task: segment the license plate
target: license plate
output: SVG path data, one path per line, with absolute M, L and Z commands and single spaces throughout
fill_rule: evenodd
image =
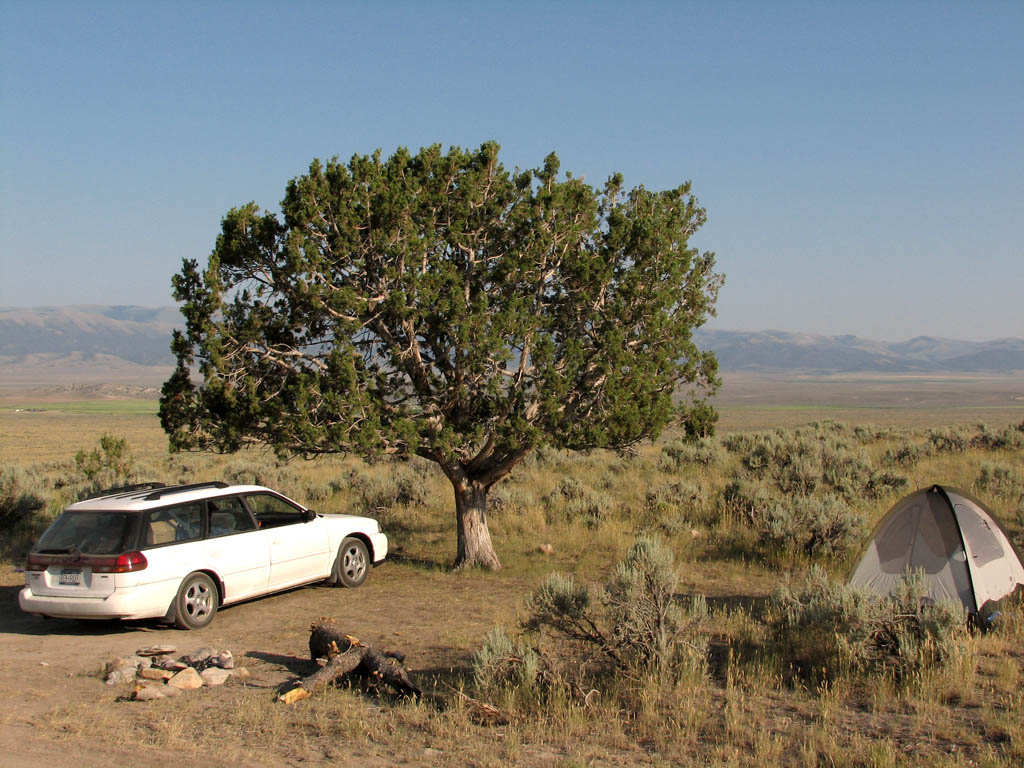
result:
M 61 570 L 59 577 L 59 585 L 80 585 L 82 573 L 80 569 L 70 569 L 66 568 Z

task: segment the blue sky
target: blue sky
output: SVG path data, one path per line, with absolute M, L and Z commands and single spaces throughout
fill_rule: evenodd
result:
M 750 330 L 775 329 L 899 340 L 922 334 L 978 340 L 1024 333 L 1024 2 L 484 2 L 60 2 L 0 0 L 0 307 L 80 303 L 160 305 L 173 303 L 169 283 L 184 257 L 206 258 L 227 209 L 252 200 L 274 210 L 289 179 L 304 172 L 312 159 L 432 144 L 471 146 L 497 139 L 506 166 L 535 167 L 554 149 L 566 169 L 599 184 L 617 170 L 632 184 L 661 190 L 689 179 L 710 220 L 694 242 L 715 254 L 726 279 L 712 328 Z

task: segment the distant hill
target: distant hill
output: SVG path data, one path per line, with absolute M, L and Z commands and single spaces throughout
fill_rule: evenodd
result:
M 1024 370 L 1024 338 L 1006 338 L 982 342 L 954 340 L 923 336 L 900 342 L 881 342 L 848 335 L 830 336 L 772 331 L 754 332 L 701 330 L 693 334 L 699 347 L 714 349 L 722 370 L 765 372 L 804 371 L 814 373 L 958 373 L 991 372 L 1005 373 Z
M 74 356 L 76 360 L 89 360 L 99 356 L 111 357 L 140 365 L 173 365 L 174 359 L 170 349 L 171 331 L 184 326 L 183 318 L 175 307 L 146 308 L 134 306 L 73 305 L 54 307 L 17 308 L 0 308 L 0 357 L 16 364 L 38 356 L 48 359 Z
M 0 308 L 0 385 L 63 377 L 64 381 L 120 381 L 129 373 L 139 380 L 161 382 L 175 362 L 170 351 L 171 331 L 185 325 L 177 307 L 75 305 L 54 307 Z M 900 342 L 881 342 L 848 335 L 830 336 L 771 331 L 753 332 L 698 329 L 694 336 L 699 347 L 716 351 L 722 371 L 837 373 L 959 373 L 1024 371 L 1024 338 L 1008 338 L 978 342 L 922 337 Z

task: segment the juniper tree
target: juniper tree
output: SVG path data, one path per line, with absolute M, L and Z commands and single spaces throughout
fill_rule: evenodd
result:
M 716 357 L 695 347 L 690 333 L 710 316 L 723 278 L 714 271 L 714 255 L 690 248 L 688 239 L 706 220 L 687 183 L 669 191 L 624 190 L 622 175 L 613 175 L 599 190 L 560 170 L 554 153 L 538 169 L 507 171 L 499 161 L 497 143 L 486 143 L 476 150 L 430 148 L 312 163 L 308 172 L 288 183 L 280 214 L 260 210 L 254 202 L 228 211 L 206 267 L 189 258 L 173 280 L 174 296 L 182 305 L 186 328 L 172 338 L 178 366 L 163 388 L 159 416 L 173 448 L 232 451 L 249 444 L 268 444 L 283 456 L 351 452 L 369 456 L 421 456 L 437 463 L 453 485 L 458 529 L 456 565 L 498 566 L 485 515 L 487 491 L 533 449 L 545 443 L 568 449 L 627 448 L 701 409 L 718 385 Z

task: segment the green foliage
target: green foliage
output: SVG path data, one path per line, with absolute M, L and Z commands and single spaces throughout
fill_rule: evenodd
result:
M 103 433 L 99 441 L 99 446 L 88 452 L 80 450 L 74 457 L 76 468 L 92 485 L 94 490 L 121 485 L 128 483 L 132 475 L 134 462 L 126 439 Z
M 89 451 L 79 450 L 74 457 L 76 469 L 80 476 L 74 483 L 80 498 L 105 490 L 133 483 L 140 480 L 134 458 L 126 439 L 106 433 L 100 437 L 98 447 Z M 151 477 L 145 480 L 156 479 Z
M 888 674 L 898 681 L 907 681 L 914 674 L 929 668 L 938 668 L 963 655 L 967 644 L 967 617 L 961 606 L 950 603 L 933 604 L 924 599 L 923 579 L 919 576 L 908 577 L 898 595 L 883 599 L 871 593 L 832 581 L 822 568 L 813 567 L 801 587 L 784 586 L 773 597 L 773 639 L 783 663 L 803 678 L 833 680 L 849 676 Z
M 706 401 L 697 401 L 688 412 L 682 422 L 687 440 L 694 441 L 713 437 L 719 417 L 717 410 Z
M 163 389 L 159 416 L 175 448 L 232 451 L 250 443 L 271 444 L 281 455 L 353 452 L 368 456 L 418 455 L 438 463 L 462 495 L 464 509 L 481 513 L 486 491 L 533 449 L 546 443 L 572 449 L 631 447 L 677 421 L 691 434 L 710 434 L 715 412 L 701 399 L 719 386 L 715 356 L 694 346 L 691 333 L 713 312 L 722 277 L 714 271 L 714 256 L 689 247 L 689 238 L 706 220 L 687 183 L 663 192 L 624 188 L 619 174 L 597 189 L 570 175 L 560 180 L 558 158 L 551 154 L 538 169 L 510 172 L 501 165 L 493 141 L 475 150 L 428 148 L 311 164 L 308 173 L 289 182 L 279 217 L 252 204 L 228 211 L 207 266 L 188 259 L 172 283 L 187 324 L 171 343 L 179 365 Z M 462 550 L 460 564 L 498 560 Z M 682 385 L 691 388 L 691 399 L 677 406 L 672 397 Z M 198 389 L 191 381 L 195 367 L 203 380 Z

